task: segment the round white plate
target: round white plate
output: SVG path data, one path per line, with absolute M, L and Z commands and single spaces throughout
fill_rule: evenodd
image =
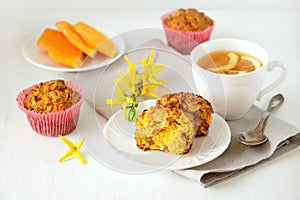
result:
M 123 115 L 120 110 L 120 105 L 107 105 L 106 100 L 114 97 L 113 81 L 118 75 L 119 71 L 126 72 L 127 64 L 123 57 L 119 59 L 98 72 L 99 73 L 79 73 L 77 77 L 78 84 L 84 86 L 86 93 L 86 100 L 82 107 L 77 129 L 80 138 L 86 138 L 83 145 L 88 152 L 101 164 L 117 171 L 124 173 L 139 174 L 150 173 L 161 170 L 183 169 L 203 164 L 216 158 L 224 152 L 230 142 L 230 129 L 224 120 L 219 116 L 215 114 L 213 118 L 213 122 L 208 136 L 195 138 L 191 151 L 184 155 L 173 155 L 165 153 L 161 151 L 143 151 L 137 148 L 133 136 L 135 125 L 124 120 Z M 153 58 L 153 63 L 161 63 L 166 64 L 163 71 L 159 72 L 158 77 L 168 81 L 156 88 L 154 92 L 161 97 L 163 94 L 183 91 L 197 93 L 192 76 L 192 66 L 190 62 L 182 56 L 167 49 L 150 46 L 140 48 L 133 49 L 125 53 L 131 61 L 136 63 L 143 58 L 147 58 L 151 49 L 154 48 L 155 52 Z M 138 108 L 137 116 L 144 106 L 151 106 L 141 103 Z
M 36 66 L 47 70 L 65 72 L 75 72 L 92 70 L 106 66 L 110 64 L 116 60 L 121 56 L 122 56 L 125 50 L 125 45 L 124 41 L 121 36 L 110 30 L 104 27 L 97 27 L 98 31 L 99 30 L 112 40 L 117 47 L 118 51 L 117 55 L 113 58 L 110 58 L 101 54 L 102 53 L 97 53 L 96 57 L 93 59 L 87 56 L 82 67 L 80 68 L 71 68 L 57 62 L 51 59 L 48 55 L 46 51 L 37 46 L 36 42 L 40 35 L 38 35 L 30 39 L 23 45 L 22 52 L 23 55 L 27 61 Z
M 216 158 L 226 150 L 230 142 L 231 133 L 228 125 L 218 114 L 214 114 L 212 123 L 207 136 L 195 137 L 191 150 L 187 154 L 181 155 L 172 155 L 159 151 L 144 151 L 138 148 L 135 143 L 134 134 L 136 128 L 134 122 L 129 122 L 124 119 L 123 111 L 121 110 L 113 115 L 104 126 L 103 134 L 108 141 L 117 151 L 131 159 L 137 160 L 140 162 L 153 165 L 160 165 L 165 167 L 165 169 L 171 170 L 188 168 L 204 164 Z M 136 110 L 137 116 L 145 109 L 155 104 L 155 100 L 146 100 L 148 101 L 141 102 Z

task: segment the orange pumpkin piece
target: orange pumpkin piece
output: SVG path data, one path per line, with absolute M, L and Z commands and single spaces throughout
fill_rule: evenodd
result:
M 92 48 L 86 44 L 86 43 L 82 37 L 76 32 L 73 29 L 73 27 L 69 22 L 65 21 L 58 21 L 57 23 L 56 21 L 56 26 L 60 29 L 70 43 L 71 43 L 90 57 L 93 58 L 96 56 L 97 50 Z
M 110 57 L 114 57 L 115 56 L 117 52 L 117 48 L 113 42 L 105 35 L 98 30 L 91 26 L 83 22 L 79 22 L 73 25 L 74 29 L 85 41 L 89 46 L 93 48 L 98 50 L 101 53 L 105 55 Z
M 60 63 L 70 67 L 77 68 L 82 66 L 85 58 L 85 56 L 81 50 L 80 50 L 69 42 L 64 35 L 64 34 L 59 31 L 48 28 L 46 28 L 39 38 L 37 42 L 37 45 L 43 49 L 46 50 L 50 58 Z

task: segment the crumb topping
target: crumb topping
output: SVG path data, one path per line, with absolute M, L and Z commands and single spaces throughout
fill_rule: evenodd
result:
M 31 90 L 24 100 L 24 107 L 29 110 L 34 111 L 38 113 L 43 113 L 56 112 L 65 110 L 73 105 L 79 101 L 81 97 L 80 97 L 79 93 L 71 91 L 73 90 L 69 88 L 65 85 L 65 84 L 63 80 L 53 80 L 45 82 L 42 83 L 37 87 Z
M 179 9 L 172 15 L 168 17 L 164 20 L 164 23 L 171 28 L 178 30 L 191 32 L 202 31 L 207 28 L 213 24 L 213 21 L 204 14 L 204 13 L 192 8 L 188 8 L 190 9 Z

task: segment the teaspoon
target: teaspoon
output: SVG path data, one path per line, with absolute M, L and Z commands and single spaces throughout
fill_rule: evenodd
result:
M 241 143 L 252 146 L 259 145 L 264 143 L 268 140 L 267 136 L 263 133 L 265 128 L 266 122 L 272 111 L 276 108 L 277 108 L 283 103 L 284 99 L 283 95 L 282 94 L 278 94 L 274 96 L 270 99 L 270 101 L 267 110 L 263 113 L 262 117 L 255 128 L 253 130 L 246 132 L 241 132 L 238 138 Z

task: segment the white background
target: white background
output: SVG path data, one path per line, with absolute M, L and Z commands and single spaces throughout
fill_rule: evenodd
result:
M 0 0 L 0 92 L 0 200 L 7 200 L 23 199 L 27 200 L 54 199 L 147 199 L 237 199 L 300 199 L 300 147 L 233 179 L 206 189 L 201 188 L 199 183 L 195 182 L 171 172 L 162 171 L 152 174 L 138 175 L 122 174 L 108 168 L 95 161 L 91 155 L 85 153 L 88 165 L 82 166 L 75 158 L 63 163 L 58 163 L 57 159 L 67 150 L 65 145 L 58 139 L 44 137 L 34 133 L 27 123 L 24 114 L 17 108 L 15 99 L 18 92 L 28 86 L 41 81 L 60 77 L 60 74 L 40 69 L 27 62 L 21 54 L 22 45 L 29 38 L 46 27 L 61 19 L 72 20 L 81 20 L 103 25 L 119 33 L 136 29 L 152 27 L 161 28 L 160 17 L 165 12 L 179 8 L 195 7 L 206 12 L 215 20 L 216 25 L 211 38 L 231 37 L 247 39 L 262 45 L 269 52 L 271 60 L 277 59 L 282 61 L 286 64 L 288 71 L 288 76 L 285 83 L 278 90 L 286 95 L 286 102 L 274 115 L 300 128 L 299 114 L 300 110 L 299 74 L 300 32 L 299 24 L 300 14 L 300 0 L 276 0 L 272 1 L 250 0 L 152 0 L 145 1 L 139 0 L 51 0 L 47 1 L 37 0 Z M 79 139 L 76 134 L 71 134 L 67 137 L 75 142 Z M 259 105 L 266 107 L 267 97 Z

